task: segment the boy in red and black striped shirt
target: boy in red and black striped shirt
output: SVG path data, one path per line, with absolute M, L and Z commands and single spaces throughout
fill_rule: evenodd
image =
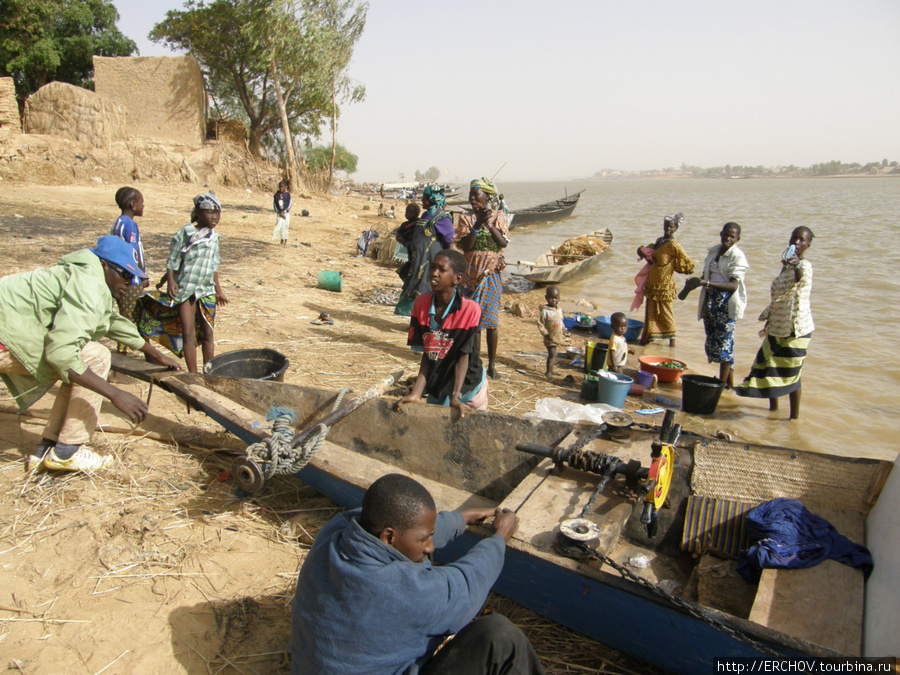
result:
M 464 256 L 458 251 L 450 249 L 438 253 L 429 270 L 429 280 L 433 292 L 420 295 L 415 300 L 411 314 L 408 343 L 414 351 L 422 353 L 419 372 L 411 393 L 403 397 L 397 405 L 423 402 L 423 393 L 428 403 L 459 408 L 463 406 L 476 409 L 486 409 L 488 400 L 488 382 L 477 348 L 478 327 L 482 311 L 477 303 L 462 296 L 456 289 L 462 280 L 467 264 Z

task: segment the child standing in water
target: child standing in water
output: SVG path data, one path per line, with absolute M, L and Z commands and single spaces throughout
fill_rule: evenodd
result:
M 546 365 L 545 376 L 551 380 L 555 375 L 554 363 L 557 348 L 563 344 L 564 330 L 563 315 L 562 311 L 558 306 L 560 299 L 560 292 L 557 286 L 551 285 L 546 289 L 545 298 L 546 304 L 540 311 L 538 322 L 540 331 L 543 337 L 544 346 L 547 348 L 548 354 Z
M 288 239 L 290 220 L 291 196 L 287 189 L 287 183 L 283 181 L 279 183 L 278 190 L 274 195 L 273 201 L 276 214 L 276 223 L 272 237 L 273 241 L 280 240 L 281 246 L 286 246 Z
M 627 361 L 627 355 L 635 352 L 628 348 L 625 336 L 628 329 L 628 324 L 626 315 L 621 312 L 616 312 L 610 316 L 610 324 L 613 331 L 608 343 L 607 360 L 608 370 L 620 374 L 622 374 Z
M 117 206 L 121 209 L 121 214 L 116 220 L 109 234 L 119 237 L 129 244 L 135 250 L 135 259 L 140 270 L 146 272 L 144 252 L 138 227 L 134 219 L 143 216 L 144 208 L 144 199 L 141 193 L 133 187 L 122 187 L 116 192 L 115 199 Z M 115 297 L 120 315 L 135 323 L 138 321 L 139 312 L 137 306 L 138 298 L 148 282 L 134 277 L 134 282 L 128 286 L 123 294 Z M 124 354 L 129 350 L 124 344 L 117 344 L 117 352 Z
M 217 270 L 219 263 L 219 234 L 214 231 L 220 220 L 221 203 L 212 191 L 194 197 L 194 208 L 191 213 L 191 223 L 180 229 L 172 238 L 165 277 L 166 293 L 145 294 L 141 297 L 142 311 L 138 329 L 145 338 L 154 338 L 184 360 L 189 371 L 197 374 L 197 342 L 201 345 L 204 363 L 214 357 L 214 326 L 217 304 L 226 305 L 228 300 L 220 286 Z

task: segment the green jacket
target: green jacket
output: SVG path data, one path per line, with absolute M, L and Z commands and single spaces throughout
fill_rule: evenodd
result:
M 60 379 L 68 383 L 68 370 L 81 374 L 87 370 L 87 365 L 81 358 L 80 352 L 86 343 L 106 336 L 137 351 L 146 344 L 134 324 L 118 314 L 99 258 L 87 248 L 64 256 L 56 266 L 7 276 L 0 279 L 0 341 L 34 377 L 37 385 L 44 385 Z

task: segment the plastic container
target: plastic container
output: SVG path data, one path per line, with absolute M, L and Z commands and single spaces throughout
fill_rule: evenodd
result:
M 598 377 L 597 388 L 597 402 L 604 403 L 618 408 L 622 408 L 631 389 L 633 382 L 632 378 L 621 374 L 607 371 L 605 374 Z
M 643 322 L 638 320 L 627 318 L 627 324 L 628 328 L 624 336 L 627 342 L 632 342 L 636 341 L 640 338 L 643 328 Z M 594 318 L 597 333 L 603 338 L 609 339 L 612 335 L 611 316 L 598 316 Z
M 636 383 L 647 389 L 651 388 L 653 384 L 654 376 L 653 374 L 645 371 L 639 370 L 635 379 Z
M 282 381 L 289 364 L 287 357 L 271 348 L 238 350 L 224 353 L 214 357 L 205 364 L 203 370 L 204 374 L 221 377 Z
M 598 376 L 595 374 L 586 374 L 581 389 L 580 399 L 587 400 L 593 402 L 597 401 L 597 396 Z
M 604 370 L 606 366 L 608 347 L 608 343 L 604 342 L 588 341 L 585 344 L 584 372 L 589 373 L 596 371 Z
M 317 279 L 317 287 L 321 289 L 337 292 L 342 292 L 342 285 L 343 273 L 338 271 L 319 271 Z
M 726 383 L 718 378 L 694 374 L 684 374 L 682 378 L 682 410 L 687 413 L 706 415 L 713 414 L 716 410 L 719 399 Z
M 660 356 L 639 356 L 640 370 L 651 373 L 657 376 L 659 382 L 664 383 L 669 383 L 677 381 L 687 367 L 683 362 L 668 357 Z M 675 361 L 682 367 L 678 368 L 671 368 L 661 367 L 656 364 Z

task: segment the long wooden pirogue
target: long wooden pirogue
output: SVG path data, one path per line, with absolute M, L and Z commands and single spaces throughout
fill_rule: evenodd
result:
M 471 414 L 460 420 L 450 409 L 421 405 L 393 410 L 394 400 L 377 396 L 331 426 L 326 442 L 296 477 L 344 507 L 356 507 L 369 484 L 384 473 L 401 471 L 417 478 L 431 490 L 440 508 L 500 506 L 516 510 L 522 525 L 509 545 L 506 565 L 494 590 L 547 617 L 624 652 L 677 673 L 715 672 L 714 659 L 764 655 L 820 657 L 861 654 L 864 582 L 863 573 L 830 560 L 807 570 L 765 570 L 757 588 L 733 576 L 733 563 L 711 555 L 740 544 L 741 514 L 750 506 L 778 497 L 797 498 L 856 542 L 863 543 L 866 516 L 878 497 L 892 465 L 884 461 L 840 458 L 788 449 L 701 438 L 684 432 L 678 442 L 668 506 L 659 513 L 658 533 L 651 539 L 642 521 L 643 499 L 622 475 L 607 481 L 600 495 L 594 492 L 602 477 L 516 451 L 516 445 L 525 442 L 563 450 L 587 451 L 649 466 L 651 445 L 659 430 L 574 424 L 512 416 L 494 412 Z M 331 410 L 337 391 L 282 383 L 181 374 L 160 374 L 157 367 L 116 355 L 113 369 L 154 382 L 213 418 L 248 444 L 267 436 L 266 411 L 273 405 L 297 411 L 297 429 L 306 429 Z M 588 503 L 585 518 L 598 526 L 597 536 L 580 546 L 579 560 L 560 554 L 559 524 L 581 514 Z M 484 533 L 475 528 L 455 547 L 440 552 L 445 560 L 457 556 Z

